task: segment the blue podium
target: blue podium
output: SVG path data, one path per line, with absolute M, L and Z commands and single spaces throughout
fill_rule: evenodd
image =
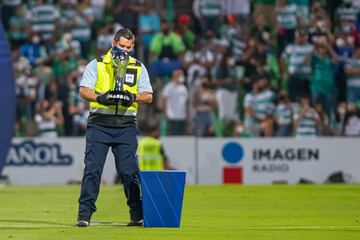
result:
M 182 207 L 184 192 L 186 173 L 185 171 L 141 171 L 140 174 L 141 178 L 142 198 L 144 217 L 144 227 L 161 227 L 176 228 L 180 226 Z

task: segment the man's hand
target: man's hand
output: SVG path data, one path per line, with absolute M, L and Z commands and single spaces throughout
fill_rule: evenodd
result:
M 124 92 L 120 92 L 120 97 L 121 95 L 120 101 L 121 105 L 125 107 L 129 107 L 133 104 L 136 99 L 136 94 L 131 93 L 128 91 L 122 91 Z
M 107 105 L 106 106 L 110 105 L 114 105 L 118 104 L 119 100 L 119 99 L 114 98 L 114 96 L 113 91 L 107 91 L 107 92 L 103 94 L 96 97 L 97 102 L 103 105 Z

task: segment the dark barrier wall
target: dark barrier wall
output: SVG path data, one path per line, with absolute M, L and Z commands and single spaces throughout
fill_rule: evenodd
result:
M 12 64 L 9 46 L 3 27 L 2 23 L 0 21 L 0 176 L 5 164 L 5 160 L 8 150 L 10 146 L 13 133 L 14 126 L 15 108 L 15 86 L 13 74 Z

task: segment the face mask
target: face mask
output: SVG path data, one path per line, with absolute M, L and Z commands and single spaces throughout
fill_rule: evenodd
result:
M 120 48 L 116 45 L 114 45 L 114 47 L 112 49 L 113 54 L 124 54 L 129 55 L 133 52 L 131 51 L 127 51 Z
M 33 38 L 32 36 L 32 43 L 37 44 L 41 43 L 40 42 L 40 38 L 38 36 L 34 36 Z
M 351 25 L 347 24 L 346 25 L 342 25 L 342 31 L 345 33 L 349 33 L 351 30 Z
M 179 76 L 181 77 L 177 77 L 179 78 L 177 79 L 179 83 L 184 83 L 185 81 L 185 77 L 183 76 Z
M 72 37 L 72 34 L 70 33 L 65 33 L 63 37 L 65 41 L 71 41 Z

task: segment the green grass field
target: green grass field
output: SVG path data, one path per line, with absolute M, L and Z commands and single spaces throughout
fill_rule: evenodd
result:
M 120 224 L 114 225 L 93 225 L 89 228 L 74 228 L 77 212 L 77 202 L 80 186 L 0 187 L 0 240 L 9 239 L 39 240 L 46 239 L 56 240 L 75 239 L 147 239 L 251 239 L 304 239 L 308 240 L 335 239 L 360 239 L 360 185 L 303 185 L 299 186 L 277 185 L 275 186 L 186 186 L 181 227 L 177 229 L 161 228 L 130 228 L 120 225 L 127 222 L 129 218 L 124 196 L 120 186 L 103 186 L 97 204 L 98 210 L 93 217 L 93 222 L 114 222 Z

